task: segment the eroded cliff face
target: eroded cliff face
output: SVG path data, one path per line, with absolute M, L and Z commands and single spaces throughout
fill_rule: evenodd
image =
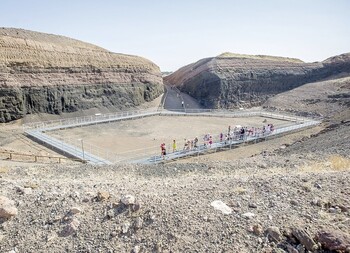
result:
M 103 106 L 123 109 L 139 105 L 146 101 L 150 101 L 159 96 L 163 91 L 163 83 L 159 67 L 150 61 L 141 57 L 114 53 L 93 45 L 65 37 L 29 31 L 20 29 L 0 28 L 0 123 L 18 119 L 29 113 L 37 113 L 41 112 L 59 114 L 63 112 L 69 112 Z
M 165 82 L 171 85 L 176 85 L 183 91 L 198 99 L 201 104 L 209 108 L 235 108 L 243 106 L 247 107 L 261 105 L 270 97 L 276 94 L 292 89 L 309 82 L 316 81 L 341 72 L 345 72 L 350 73 L 350 54 L 347 54 L 330 58 L 323 62 L 309 63 L 305 63 L 297 59 L 268 56 L 261 56 L 241 55 L 225 53 L 216 57 L 203 59 L 195 63 L 185 66 L 172 74 L 164 78 Z

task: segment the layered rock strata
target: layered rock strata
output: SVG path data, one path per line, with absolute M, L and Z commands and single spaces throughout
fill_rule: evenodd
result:
M 295 88 L 306 83 L 319 80 L 343 72 L 350 73 L 350 54 L 346 54 L 330 58 L 323 62 L 305 63 L 298 59 L 268 56 L 237 55 L 237 54 L 225 53 L 216 57 L 203 59 L 179 69 L 179 70 L 164 78 L 165 82 L 170 85 L 178 86 L 179 89 L 189 94 L 198 100 L 204 106 L 210 108 L 232 108 L 244 106 L 245 107 L 260 105 L 273 95 Z
M 70 112 L 98 107 L 110 107 L 122 109 L 139 105 L 146 101 L 150 101 L 159 96 L 163 91 L 163 83 L 159 67 L 147 59 L 135 56 L 113 53 L 97 46 L 61 36 L 41 33 L 19 29 L 7 28 L 0 28 L 0 123 L 18 119 L 29 113 L 48 113 L 59 114 L 63 112 Z

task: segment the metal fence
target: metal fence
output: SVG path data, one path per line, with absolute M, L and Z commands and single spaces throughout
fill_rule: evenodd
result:
M 147 147 L 142 149 L 123 152 L 124 153 L 114 154 L 108 150 L 86 142 L 81 139 L 71 139 L 60 137 L 49 136 L 46 132 L 57 130 L 85 126 L 95 124 L 108 123 L 117 121 L 134 119 L 158 115 L 163 116 L 196 116 L 219 117 L 226 117 L 230 118 L 239 117 L 252 117 L 256 116 L 269 118 L 280 119 L 293 122 L 296 125 L 281 127 L 275 130 L 269 137 L 315 125 L 320 123 L 320 121 L 292 115 L 279 114 L 275 112 L 259 111 L 245 111 L 243 110 L 237 111 L 206 109 L 187 109 L 170 111 L 153 109 L 141 110 L 121 112 L 106 114 L 97 114 L 89 116 L 25 124 L 24 129 L 27 134 L 40 141 L 59 150 L 64 153 L 92 163 L 103 164 L 109 164 L 119 162 L 139 162 L 143 163 L 158 162 L 162 162 L 164 158 L 159 156 L 160 150 L 159 146 Z M 209 148 L 203 146 L 189 152 L 176 152 L 168 153 L 167 160 L 178 159 L 185 156 L 216 151 L 219 149 L 235 146 L 245 142 L 249 142 L 263 138 L 268 138 L 268 136 L 255 136 L 253 139 L 248 136 L 244 140 L 233 142 L 232 139 L 228 145 L 224 145 L 217 139 L 213 140 L 213 145 Z M 171 151 L 169 145 L 167 150 Z

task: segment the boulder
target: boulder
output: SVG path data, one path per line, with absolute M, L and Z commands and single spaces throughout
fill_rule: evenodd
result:
M 317 237 L 318 242 L 327 250 L 343 252 L 350 252 L 350 235 L 340 231 L 338 231 L 327 229 L 329 230 L 325 230 L 318 232 Z
M 276 242 L 278 242 L 282 240 L 282 236 L 280 231 L 278 227 L 272 226 L 271 226 L 266 229 L 266 233 L 269 237 L 271 239 Z
M 18 211 L 16 207 L 15 206 L 15 202 L 12 200 L 11 200 L 4 196 L 0 196 L 0 218 L 7 219 L 11 218 L 12 217 L 17 215 L 18 213 Z
M 314 250 L 318 249 L 318 247 L 314 240 L 311 237 L 305 230 L 297 228 L 293 228 L 292 231 L 293 236 L 297 238 L 300 243 L 305 246 L 306 249 L 310 251 L 314 251 Z

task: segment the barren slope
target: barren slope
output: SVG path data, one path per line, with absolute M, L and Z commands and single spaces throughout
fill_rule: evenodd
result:
M 163 90 L 161 74 L 158 66 L 146 59 L 135 56 L 113 53 L 96 46 L 66 37 L 29 31 L 20 29 L 6 28 L 0 28 L 0 90 L 1 94 L 0 105 L 0 122 L 8 121 L 19 118 L 28 113 L 44 112 L 55 113 L 68 112 L 100 106 L 105 107 L 112 106 L 122 108 L 139 105 L 145 101 L 149 101 L 160 95 Z
M 342 77 L 344 78 L 333 79 L 325 81 L 310 83 L 286 92 L 277 95 L 269 99 L 264 105 L 265 107 L 288 111 L 292 111 L 305 114 L 322 116 L 328 119 L 337 120 L 350 120 L 350 77 Z
M 231 108 L 236 107 L 261 105 L 268 98 L 276 94 L 293 89 L 303 84 L 325 78 L 340 73 L 350 73 L 350 54 L 346 54 L 330 58 L 323 62 L 305 63 L 297 59 L 287 58 L 282 57 L 242 55 L 229 53 L 225 53 L 216 57 L 203 59 L 195 63 L 190 64 L 167 76 L 164 79 L 167 84 L 177 86 L 183 91 L 199 100 L 204 106 L 214 108 Z

